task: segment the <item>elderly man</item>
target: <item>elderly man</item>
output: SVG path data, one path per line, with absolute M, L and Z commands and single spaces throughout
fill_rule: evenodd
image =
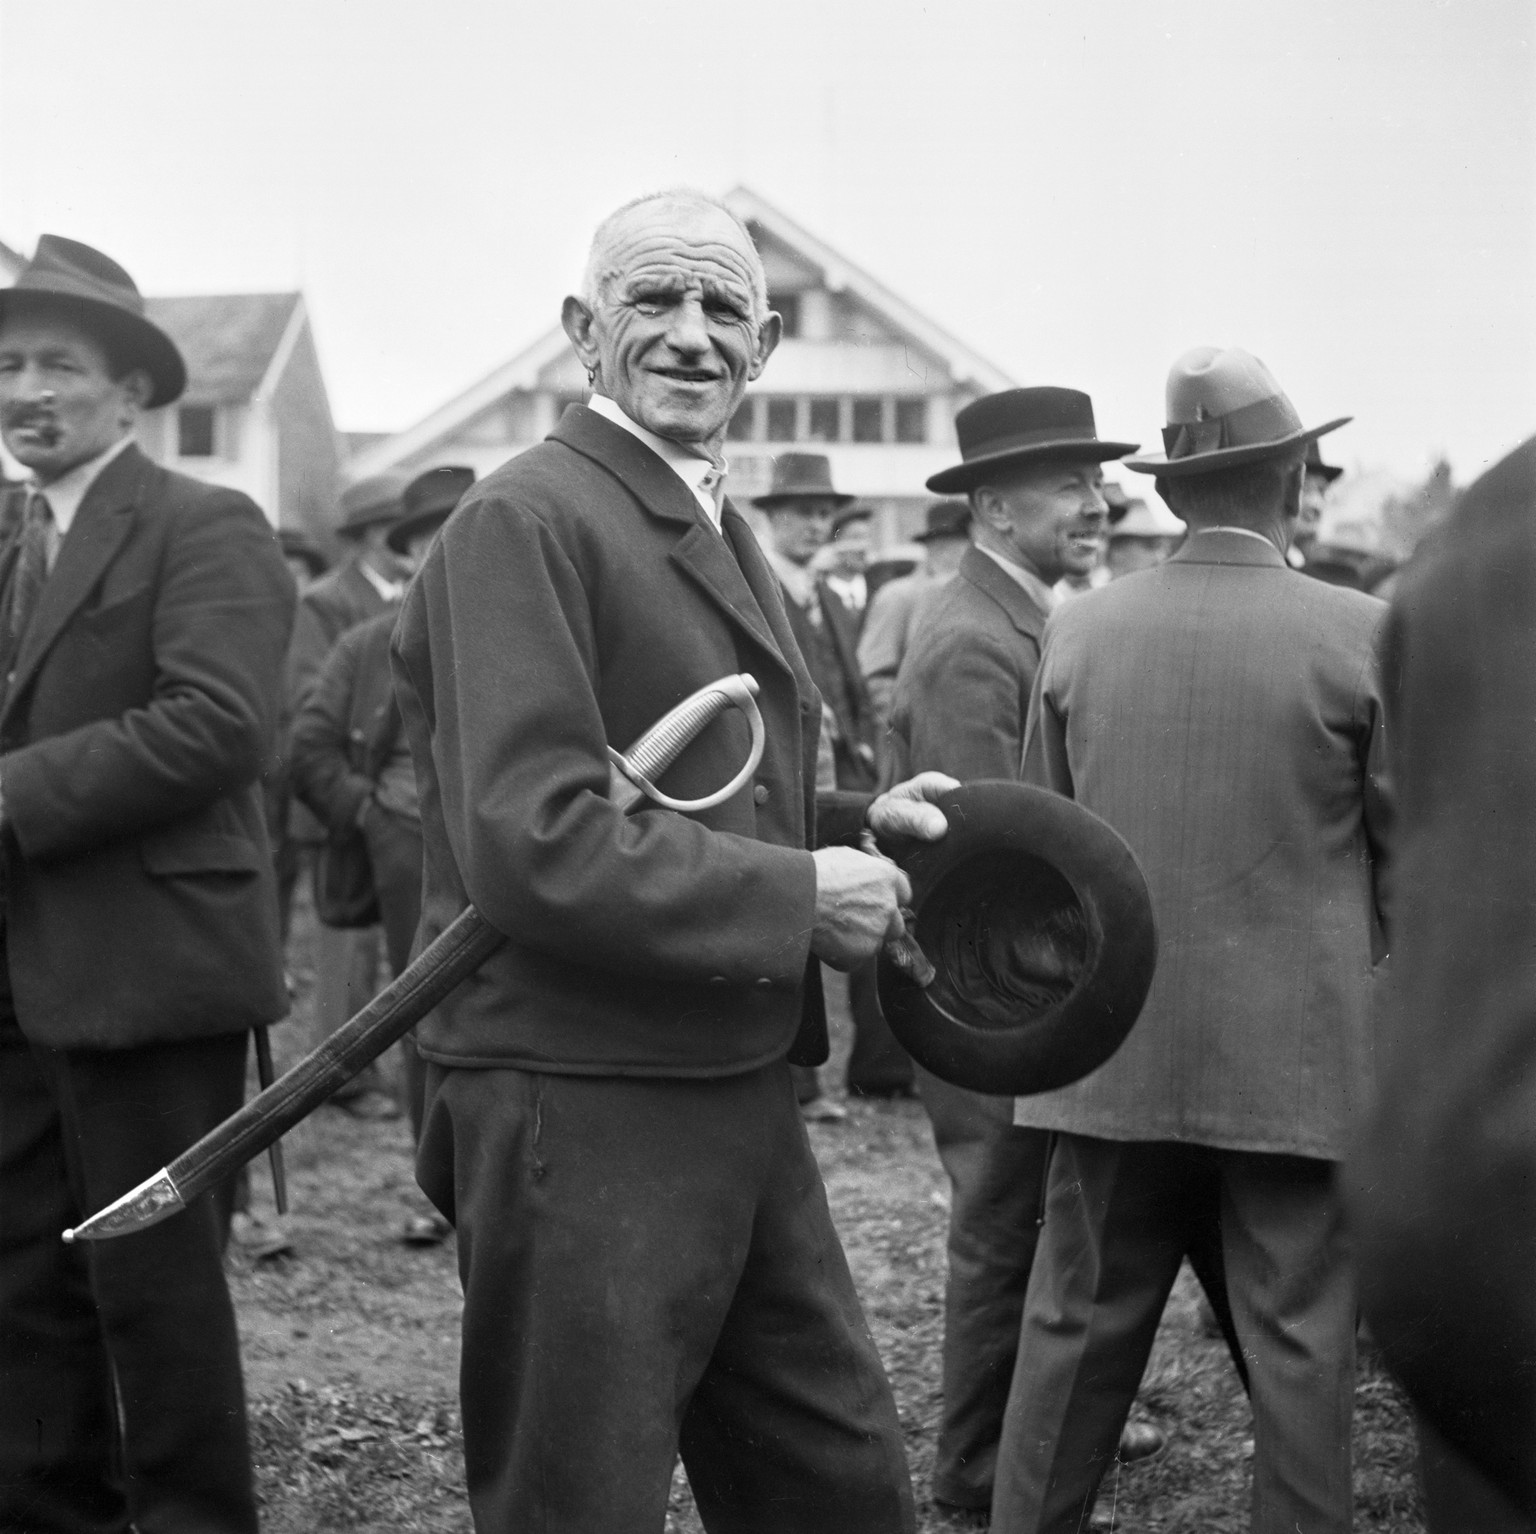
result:
M 1252 1528 L 1265 1534 L 1348 1529 L 1356 1296 L 1339 1192 L 1339 1159 L 1371 1081 L 1368 1006 L 1380 920 L 1382 708 L 1376 646 L 1385 604 L 1298 577 L 1284 561 L 1301 500 L 1305 445 L 1344 420 L 1307 430 L 1272 375 L 1249 353 L 1202 347 L 1177 360 L 1168 379 L 1167 457 L 1127 464 L 1152 475 L 1191 536 L 1169 562 L 1076 600 L 1051 618 L 1031 706 L 1025 775 L 1087 805 L 1127 838 L 1147 875 L 1161 933 L 1158 971 L 1141 1017 L 1117 1055 L 1077 1086 L 1017 1102 L 1016 1123 L 1057 1135 L 999 1462 L 992 1526 L 1002 1534 L 1077 1529 L 1087 1520 L 1181 1261 L 1203 1230 L 1218 1227 L 1234 1321 L 1250 1373 L 1255 1432 Z
M 938 775 L 876 800 L 844 795 L 819 805 L 810 790 L 822 708 L 755 537 L 723 494 L 725 426 L 780 338 L 759 258 L 741 222 L 715 200 L 686 190 L 647 197 L 621 208 L 597 229 L 581 294 L 565 300 L 562 321 L 594 388 L 590 405 L 569 408 L 551 437 L 477 484 L 437 540 L 408 594 L 395 642 L 397 691 L 418 774 L 426 858 L 421 940 L 431 940 L 471 901 L 509 944 L 420 1028 L 428 1101 L 418 1165 L 422 1186 L 457 1226 L 464 1293 L 462 1393 L 469 1492 L 477 1528 L 660 1534 L 679 1451 L 707 1529 L 885 1534 L 914 1527 L 900 1426 L 834 1230 L 785 1062 L 826 1054 L 816 960 L 846 968 L 868 960 L 900 925 L 907 881 L 894 865 L 817 836 L 942 832 L 942 815 L 921 796 L 951 781 Z M 739 670 L 757 677 L 767 746 L 751 787 L 710 810 L 621 812 L 608 798 L 608 747 L 623 748 L 698 686 Z M 661 780 L 670 796 L 707 796 L 739 768 L 748 726 L 734 713 L 711 724 Z
M 928 480 L 930 491 L 967 494 L 974 517 L 974 535 L 953 579 L 927 601 L 896 678 L 892 716 L 892 771 L 939 770 L 964 780 L 1018 777 L 1027 707 L 1055 582 L 1093 568 L 1106 515 L 1101 464 L 1130 452 L 1135 444 L 1098 439 L 1090 397 L 1073 389 L 1013 389 L 977 400 L 960 411 L 955 422 L 963 461 Z M 944 1346 L 944 1411 L 933 1478 L 933 1497 L 944 1505 L 979 1510 L 988 1507 L 1024 1298 L 1033 1258 L 1050 1135 L 1012 1125 L 1012 1100 L 966 1091 L 918 1069 L 918 1085 L 952 1189 Z M 1141 1453 L 1158 1444 L 1139 1440 Z
M 0 549 L 0 861 L 3 865 L 4 960 L 0 984 L 0 1528 L 38 1533 L 256 1534 L 236 1324 L 222 1271 L 222 1239 L 229 1211 L 209 1197 L 143 1235 L 89 1249 L 63 1244 L 59 1233 L 132 1188 L 241 1105 L 248 1031 L 286 1013 L 274 877 L 257 777 L 273 733 L 295 591 L 270 525 L 246 496 L 159 469 L 133 445 L 141 411 L 173 402 L 186 382 L 183 361 L 119 265 L 79 242 L 45 234 L 15 286 L 0 293 L 0 427 L 7 447 L 33 474 L 23 520 Z

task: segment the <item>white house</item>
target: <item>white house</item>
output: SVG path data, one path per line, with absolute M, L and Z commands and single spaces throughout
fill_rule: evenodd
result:
M 724 199 L 750 229 L 766 265 L 771 304 L 784 318 L 785 337 L 760 380 L 750 388 L 729 430 L 730 491 L 739 506 L 766 487 L 774 455 L 787 449 L 826 452 L 838 487 L 856 494 L 876 511 L 877 541 L 887 543 L 917 530 L 930 497 L 923 480 L 956 457 L 952 420 L 956 409 L 983 394 L 1014 386 L 1012 379 L 758 195 L 740 186 Z M 350 479 L 394 468 L 417 471 L 442 463 L 467 463 L 482 475 L 548 434 L 566 404 L 584 399 L 586 378 L 558 323 L 521 352 L 411 427 L 362 447 L 345 468 Z

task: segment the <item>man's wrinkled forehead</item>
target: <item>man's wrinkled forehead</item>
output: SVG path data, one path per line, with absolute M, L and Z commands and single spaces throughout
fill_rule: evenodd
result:
M 753 294 L 758 261 L 749 241 L 736 222 L 723 212 L 659 203 L 645 203 L 629 211 L 608 232 L 601 261 L 603 279 L 624 286 L 642 278 L 682 277 L 735 288 L 749 296 Z

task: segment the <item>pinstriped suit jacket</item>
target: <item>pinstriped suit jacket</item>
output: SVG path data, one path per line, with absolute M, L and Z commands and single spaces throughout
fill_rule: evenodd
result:
M 1126 836 L 1147 874 L 1160 929 L 1160 963 L 1144 1012 L 1122 1049 L 1100 1070 L 1070 1089 L 1018 1101 L 1018 1122 L 1106 1138 L 1183 1140 L 1221 1147 L 1339 1159 L 1370 1082 L 1372 958 L 1381 918 L 1383 720 L 1377 642 L 1388 608 L 1378 600 L 1296 575 L 1272 547 L 1238 533 L 1195 535 L 1167 565 L 1123 579 L 1061 608 L 1048 625 L 1025 738 L 1025 777 L 1080 800 Z

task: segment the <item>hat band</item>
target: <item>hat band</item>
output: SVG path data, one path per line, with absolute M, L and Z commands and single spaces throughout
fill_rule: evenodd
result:
M 1099 441 L 1094 423 L 1083 424 L 1064 424 L 1033 429 L 1004 436 L 994 437 L 962 446 L 962 456 L 964 461 L 1037 446 L 1042 444 L 1073 443 L 1077 442 L 1092 443 Z
M 1302 423 L 1285 395 L 1276 395 L 1237 408 L 1223 415 L 1165 426 L 1161 431 L 1168 460 L 1189 458 L 1225 449 L 1258 446 L 1284 439 L 1302 430 Z

